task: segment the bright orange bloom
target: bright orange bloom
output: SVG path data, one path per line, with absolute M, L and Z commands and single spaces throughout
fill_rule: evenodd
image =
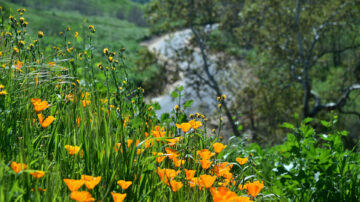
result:
M 69 190 L 72 192 L 76 191 L 84 185 L 84 180 L 81 180 L 67 179 L 62 180 L 65 182 Z
M 166 153 L 167 151 L 168 157 L 169 159 L 173 160 L 173 159 L 178 157 L 179 155 L 179 153 L 175 150 L 168 147 L 166 148 L 165 149 Z
M 245 189 L 247 189 L 247 184 L 244 185 L 240 184 L 239 184 L 238 188 L 240 189 L 238 190 L 242 190 L 241 191 Z
M 166 139 L 167 142 L 169 142 L 169 146 L 173 146 L 177 143 L 183 138 L 181 137 L 182 136 L 171 139 Z
M 50 106 L 47 101 L 41 101 L 41 99 L 37 98 L 31 98 L 31 101 L 33 105 L 34 109 L 35 112 L 38 113 L 39 113 L 45 109 L 49 108 Z
M 79 152 L 80 148 L 81 147 L 77 146 L 65 145 L 65 149 L 68 151 L 69 155 L 73 155 Z
M 191 178 L 188 182 L 189 186 L 193 188 L 194 187 L 196 186 L 194 185 L 199 185 L 199 181 L 200 181 L 198 177 L 194 178 L 195 177 Z
M 213 161 L 205 160 L 200 160 L 201 165 L 204 170 L 206 170 L 211 166 L 212 162 Z
M 214 150 L 216 154 L 220 153 L 221 151 L 227 147 L 228 146 L 221 144 L 223 143 L 214 143 L 213 146 Z
M 161 163 L 166 157 L 167 156 L 160 152 L 159 153 L 153 152 L 154 157 L 155 156 L 159 156 L 156 158 L 157 163 Z
M 241 196 L 237 196 L 237 194 L 236 193 L 229 190 L 228 188 L 224 187 L 217 187 L 219 188 L 212 187 L 210 190 L 211 193 L 213 197 L 214 202 L 226 202 L 230 201 L 241 202 L 251 202 L 250 198 L 249 197 Z
M 143 149 L 137 149 L 137 153 L 136 151 L 137 155 L 139 155 L 145 150 Z
M 40 125 L 41 123 L 42 125 L 44 118 L 44 116 L 40 113 L 37 114 Z
M 100 183 L 101 179 L 101 176 L 95 177 L 87 175 L 81 175 L 81 180 L 83 180 L 85 184 L 85 186 L 89 189 L 87 190 L 91 190 Z
M 184 133 L 188 132 L 191 128 L 192 127 L 190 123 L 182 123 L 180 124 L 176 124 L 176 127 L 181 129 Z
M 203 160 L 207 160 L 211 158 L 211 157 L 215 155 L 216 154 L 211 152 L 207 149 L 202 149 L 204 150 L 199 150 L 197 151 L 197 155 L 201 155 L 200 156 Z
M 37 171 L 33 172 L 30 172 L 30 176 L 31 174 L 34 178 L 38 179 L 42 178 L 45 174 L 45 172 L 43 171 Z
M 49 62 L 47 63 L 51 66 L 56 66 L 56 63 L 54 62 Z
M 182 182 L 179 182 L 175 180 L 171 180 L 170 183 L 170 187 L 171 187 L 173 192 L 177 192 L 178 190 L 182 188 L 183 184 Z
M 180 167 L 181 165 L 185 164 L 185 160 L 179 160 L 178 158 L 174 158 L 172 159 L 174 164 L 176 167 Z
M 41 124 L 42 127 L 45 128 L 49 126 L 55 119 L 56 118 L 52 116 L 48 116 Z
M 133 140 L 132 139 L 128 139 L 127 141 L 128 149 L 130 147 L 133 142 Z
M 248 193 L 253 197 L 256 197 L 260 192 L 264 186 L 263 182 L 260 183 L 259 181 L 256 181 L 252 183 L 248 183 L 247 186 Z
M 198 121 L 193 120 L 189 121 L 189 122 L 192 128 L 196 130 L 198 128 L 202 126 L 202 125 L 201 121 Z
M 229 173 L 231 169 L 233 166 L 234 165 L 227 163 L 229 162 L 224 162 L 220 163 L 217 163 L 214 167 L 214 171 L 215 173 L 218 177 L 223 176 L 224 176 Z
M 145 143 L 145 148 L 148 148 L 154 145 L 154 141 L 152 140 L 146 140 Z
M 243 165 L 248 162 L 248 158 L 247 157 L 245 158 L 236 158 L 236 161 L 241 165 Z
M 132 181 L 128 181 L 120 180 L 116 182 L 118 183 L 117 184 L 124 190 L 125 190 L 130 186 L 132 185 Z
M 28 168 L 27 164 L 21 163 L 17 163 L 13 161 L 10 166 L 11 168 L 16 174 L 23 170 L 27 169 Z
M 82 101 L 82 105 L 85 109 L 85 107 L 91 104 L 91 101 L 89 100 L 82 100 L 81 103 Z
M 186 175 L 186 179 L 189 180 L 191 180 L 193 177 L 194 179 L 194 177 L 196 170 L 192 170 L 184 169 Z
M 155 126 L 153 130 L 151 131 L 151 135 L 156 138 L 164 137 L 166 133 L 165 129 L 164 128 L 159 126 Z M 159 141 L 161 140 L 156 140 Z
M 73 200 L 75 200 L 79 202 L 86 202 L 95 201 L 95 197 L 94 199 L 89 192 L 85 191 L 75 191 L 71 193 L 70 198 Z
M 111 192 L 112 198 L 113 196 L 113 201 L 116 202 L 123 202 L 123 201 L 126 197 L 127 194 L 123 194 Z
M 157 171 L 157 172 L 161 180 L 162 181 L 164 181 L 167 185 L 168 183 L 168 181 L 171 180 L 177 176 L 181 171 L 176 171 L 172 169 L 160 169 L 158 166 Z
M 199 176 L 202 183 L 205 188 L 210 188 L 213 184 L 215 181 L 217 177 L 216 176 L 206 175 L 201 175 Z

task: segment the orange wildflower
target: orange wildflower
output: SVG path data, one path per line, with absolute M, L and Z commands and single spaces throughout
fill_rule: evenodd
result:
M 39 179 L 43 177 L 45 174 L 45 172 L 43 171 L 37 171 L 33 172 L 30 172 L 30 176 L 31 174 L 35 179 Z
M 121 180 L 117 181 L 117 184 L 124 190 L 126 190 L 130 185 L 131 187 L 132 181 L 128 181 Z
M 159 157 L 156 158 L 157 163 L 161 163 L 166 157 L 167 156 L 160 152 L 159 153 L 153 152 L 154 157 L 155 155 Z
M 215 181 L 217 177 L 216 176 L 206 175 L 201 175 L 199 176 L 202 183 L 205 188 L 210 188 L 213 184 Z
M 44 117 L 40 112 L 39 114 L 37 114 L 40 125 L 41 124 L 43 123 Z
M 201 165 L 204 170 L 206 170 L 211 166 L 212 162 L 213 161 L 205 160 L 200 160 Z
M 236 161 L 241 165 L 243 165 L 248 162 L 248 158 L 247 157 L 245 158 L 236 158 Z
M 154 137 L 158 138 L 163 137 L 165 136 L 166 132 L 164 128 L 159 126 L 155 126 L 153 130 L 151 131 L 151 135 Z M 161 140 L 156 140 L 159 141 Z
M 242 190 L 247 189 L 247 184 L 243 185 L 241 184 L 240 183 L 238 187 L 240 189 L 238 190 L 244 191 Z
M 85 184 L 86 187 L 90 190 L 91 190 L 100 183 L 101 179 L 101 176 L 95 177 L 87 175 L 81 175 L 81 180 L 83 180 Z
M 148 148 L 154 145 L 154 141 L 152 140 L 146 140 L 145 143 L 145 148 Z
M 173 146 L 181 140 L 181 137 L 175 137 L 177 138 L 170 139 L 166 139 L 167 142 L 169 142 L 169 146 Z
M 193 177 L 194 179 L 194 177 L 196 170 L 192 170 L 184 169 L 186 175 L 186 179 L 189 180 L 191 180 Z
M 201 121 L 198 121 L 192 120 L 188 122 L 190 123 L 188 124 L 190 124 L 192 128 L 196 130 L 198 128 L 202 126 L 202 125 Z
M 47 101 L 41 101 L 41 99 L 37 98 L 31 98 L 31 101 L 33 105 L 34 109 L 36 113 L 39 113 L 45 109 L 49 108 L 50 106 Z
M 158 166 L 157 171 L 157 172 L 161 180 L 162 181 L 163 181 L 167 184 L 169 180 L 171 180 L 177 176 L 181 171 L 176 171 L 172 169 L 160 169 Z
M 113 201 L 116 202 L 121 202 L 125 199 L 127 194 L 123 194 L 111 192 L 112 198 L 113 196 Z
M 210 190 L 211 193 L 213 197 L 214 202 L 226 202 L 230 201 L 243 202 L 251 202 L 250 198 L 245 196 L 237 196 L 237 194 L 236 193 L 229 190 L 228 188 L 224 187 L 217 187 L 219 188 L 212 187 Z
M 214 150 L 216 154 L 220 153 L 221 151 L 227 147 L 227 146 L 221 143 L 214 143 L 213 146 Z
M 184 133 L 188 132 L 191 128 L 192 127 L 190 123 L 182 123 L 180 124 L 176 124 L 176 127 L 181 129 Z
M 256 197 L 260 192 L 264 186 L 263 182 L 260 183 L 259 181 L 256 181 L 252 183 L 248 183 L 247 186 L 248 193 L 253 197 Z
M 167 151 L 168 157 L 169 159 L 173 160 L 173 159 L 178 157 L 179 155 L 179 153 L 175 150 L 168 147 L 166 148 L 165 149 L 166 153 Z
M 220 176 L 224 176 L 229 173 L 231 169 L 233 166 L 234 165 L 227 163 L 229 162 L 223 162 L 221 163 L 217 163 L 214 167 L 214 171 L 216 175 L 220 177 Z
M 130 147 L 133 142 L 133 140 L 131 139 L 129 139 L 128 138 L 127 143 L 129 149 Z
M 27 164 L 21 163 L 17 163 L 13 161 L 10 166 L 11 168 L 16 174 L 23 170 L 27 169 L 28 168 Z
M 81 180 L 67 179 L 62 180 L 64 181 L 70 191 L 72 192 L 76 191 L 81 188 L 84 184 L 84 180 Z
M 173 192 L 177 192 L 178 190 L 182 188 L 183 184 L 182 182 L 179 182 L 175 180 L 171 180 L 170 182 L 170 186 L 171 186 Z
M 178 158 L 174 158 L 172 159 L 174 164 L 176 167 L 180 167 L 181 165 L 185 164 L 185 160 L 179 160 Z
M 73 200 L 75 200 L 79 202 L 86 202 L 95 201 L 95 197 L 94 199 L 91 194 L 89 192 L 85 191 L 75 191 L 71 193 L 70 198 Z
M 42 127 L 45 128 L 49 126 L 55 119 L 56 118 L 52 116 L 48 116 L 41 124 Z
M 65 149 L 68 151 L 69 155 L 73 155 L 79 152 L 80 148 L 81 147 L 77 146 L 65 145 Z
M 81 103 L 82 101 L 82 105 L 85 109 L 85 107 L 91 104 L 91 101 L 89 100 L 82 100 Z
M 211 157 L 215 155 L 216 154 L 211 152 L 207 149 L 202 149 L 204 150 L 199 150 L 197 151 L 197 155 L 201 155 L 200 156 L 203 160 L 207 160 L 211 158 Z
M 49 66 L 53 66 L 51 67 L 56 66 L 56 63 L 54 62 L 48 62 Z

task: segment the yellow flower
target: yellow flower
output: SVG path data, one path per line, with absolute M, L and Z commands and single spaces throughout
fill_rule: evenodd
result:
M 91 194 L 89 192 L 85 191 L 75 191 L 71 193 L 70 198 L 73 200 L 75 200 L 79 202 L 86 202 L 95 201 L 95 197 L 94 199 Z
M 217 154 L 221 152 L 221 151 L 227 147 L 228 146 L 221 144 L 223 143 L 214 143 L 213 146 L 215 153 L 217 153 Z
M 7 95 L 7 91 L 6 90 L 2 90 L 1 92 L 0 90 L 0 95 Z
M 176 124 L 176 127 L 181 129 L 184 133 L 188 132 L 191 128 L 193 126 L 189 123 L 182 123 L 180 124 Z
M 200 127 L 202 126 L 202 125 L 201 121 L 198 121 L 192 120 L 188 123 L 190 123 L 191 127 L 195 129 L 195 130 Z
M 14 47 L 13 50 L 15 53 L 19 53 L 19 49 L 16 47 Z
M 69 155 L 73 155 L 79 152 L 80 148 L 81 147 L 77 146 L 65 145 L 65 149 L 68 151 Z
M 43 177 L 45 174 L 45 172 L 43 171 L 37 171 L 33 172 L 30 172 L 30 176 L 31 174 L 35 179 L 39 179 Z
M 128 189 L 129 185 L 130 187 L 132 183 L 132 181 L 128 181 L 121 180 L 117 181 L 117 184 L 124 190 Z
M 243 165 L 248 162 L 248 158 L 247 157 L 245 158 L 238 158 L 240 157 L 236 158 L 236 161 L 241 165 Z
M 2 52 L 0 50 L 0 58 L 2 56 Z
M 27 164 L 21 163 L 17 163 L 13 161 L 10 166 L 12 170 L 16 173 L 20 173 L 19 172 L 28 168 Z
M 39 38 L 43 38 L 44 37 L 44 33 L 42 31 L 38 31 L 38 36 Z
M 127 194 L 123 194 L 111 192 L 112 198 L 113 196 L 113 201 L 116 202 L 121 202 L 125 199 Z
M 77 39 L 79 35 L 79 33 L 77 32 L 75 32 L 74 37 Z

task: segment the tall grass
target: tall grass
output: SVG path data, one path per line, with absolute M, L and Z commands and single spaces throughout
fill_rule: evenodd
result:
M 60 43 L 53 47 L 45 47 L 42 41 L 48 36 L 40 32 L 35 36 L 27 33 L 26 14 L 25 9 L 20 9 L 7 19 L 1 9 L 0 70 L 0 84 L 4 86 L 0 91 L 0 157 L 0 201 L 70 201 L 71 193 L 63 179 L 72 179 L 81 180 L 83 174 L 101 178 L 100 182 L 90 191 L 84 184 L 78 191 L 88 191 L 92 197 L 88 200 L 112 201 L 112 193 L 126 193 L 126 201 L 223 201 L 248 201 L 264 197 L 254 189 L 261 190 L 263 182 L 250 183 L 258 179 L 253 167 L 254 161 L 252 157 L 248 156 L 248 162 L 236 162 L 234 156 L 225 155 L 228 148 L 216 153 L 214 143 L 219 142 L 218 133 L 212 133 L 206 130 L 206 117 L 200 114 L 193 115 L 189 118 L 182 110 L 182 103 L 175 107 L 169 117 L 159 120 L 153 110 L 153 106 L 144 102 L 143 89 L 130 83 L 123 49 L 114 51 L 105 49 L 102 61 L 94 61 L 93 35 L 98 34 L 92 25 L 85 34 L 85 49 L 73 48 L 78 42 L 71 27 L 63 27 Z M 129 188 L 123 190 L 118 184 L 119 180 L 133 181 Z M 204 175 L 216 176 L 216 181 L 210 186 L 206 185 L 208 181 Z M 46 172 L 43 177 L 36 179 L 31 175 L 37 170 Z M 194 170 L 196 175 L 187 178 L 185 169 Z M 160 169 L 173 169 L 180 172 L 175 176 L 166 176 L 171 170 Z M 207 169 L 200 160 L 210 160 L 211 164 Z M 207 158 L 198 155 L 208 149 L 210 154 Z M 46 124 L 46 117 L 55 117 L 54 121 Z M 14 163 L 23 163 L 28 166 L 21 165 L 17 170 Z M 247 189 L 238 189 L 239 184 L 246 185 Z M 103 83 L 99 83 L 99 75 L 105 78 Z M 43 110 L 35 110 L 37 106 L 42 106 Z M 177 182 L 183 186 L 174 186 Z M 165 178 L 160 172 L 165 171 Z

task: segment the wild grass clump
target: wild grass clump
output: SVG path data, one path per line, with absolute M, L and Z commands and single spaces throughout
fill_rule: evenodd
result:
M 253 155 L 227 155 L 230 148 L 220 142 L 219 131 L 208 135 L 206 128 L 206 117 L 198 113 L 189 117 L 182 110 L 183 106 L 180 101 L 169 116 L 163 116 L 161 120 L 157 118 L 152 105 L 144 103 L 143 88 L 132 85 L 129 81 L 125 59 L 124 49 L 114 51 L 106 48 L 103 51 L 103 61 L 94 61 L 93 35 L 97 34 L 95 26 L 89 25 L 84 49 L 78 49 L 76 45 L 79 32 L 65 26 L 60 36 L 62 43 L 46 48 L 41 41 L 48 36 L 40 30 L 35 37 L 26 32 L 28 25 L 25 9 L 19 9 L 7 19 L 1 8 L 0 71 L 0 201 L 96 201 L 184 201 L 250 201 L 270 197 L 262 194 L 268 187 L 258 176 Z

